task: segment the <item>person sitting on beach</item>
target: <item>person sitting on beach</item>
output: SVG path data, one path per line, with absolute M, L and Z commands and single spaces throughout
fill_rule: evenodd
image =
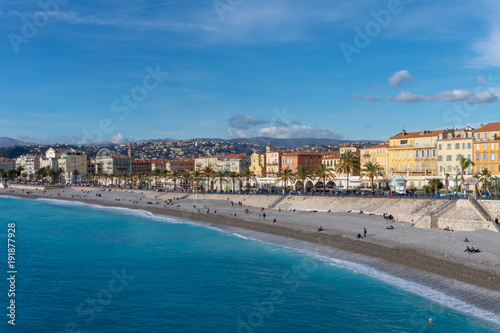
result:
M 359 232 L 357 235 L 357 239 L 363 238 L 362 237 L 360 233 Z
M 449 231 L 450 230 L 448 226 L 444 228 L 443 231 Z
M 273 219 L 273 223 L 276 223 L 276 219 Z
M 364 211 L 360 210 L 359 214 L 363 214 L 363 212 Z
M 466 236 L 463 241 L 465 242 L 469 242 L 468 238 Z
M 394 229 L 393 225 L 390 225 L 392 226 L 385 228 L 390 230 Z
M 322 226 L 321 226 L 316 230 L 319 232 L 323 231 L 324 230 Z
M 464 251 L 465 252 L 470 252 L 471 250 L 468 245 Z
M 345 213 L 349 213 L 353 211 L 351 210 L 350 210 Z

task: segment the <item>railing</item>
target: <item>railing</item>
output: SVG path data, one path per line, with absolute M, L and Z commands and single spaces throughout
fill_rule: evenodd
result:
M 273 208 L 279 203 L 287 196 L 285 195 L 281 195 L 281 196 L 271 203 L 268 207 L 269 208 Z
M 476 209 L 478 212 L 486 221 L 491 222 L 493 221 L 493 219 L 483 206 L 474 198 L 470 197 L 469 200 Z
M 447 200 L 447 201 L 435 209 L 429 212 L 427 212 L 420 217 L 419 217 L 415 223 L 417 223 L 425 217 L 428 216 L 434 216 L 439 215 L 448 208 L 452 205 L 456 203 L 458 200 L 458 198 L 454 198 Z

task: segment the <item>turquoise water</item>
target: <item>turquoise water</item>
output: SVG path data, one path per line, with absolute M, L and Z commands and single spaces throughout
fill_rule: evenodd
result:
M 144 213 L 67 203 L 53 204 L 46 201 L 0 198 L 0 248 L 4 250 L 2 275 L 7 276 L 7 223 L 16 222 L 16 328 L 7 323 L 8 281 L 0 284 L 1 303 L 4 313 L 0 322 L 0 332 L 425 332 L 500 332 L 500 328 L 492 323 L 438 304 L 375 279 L 289 249 L 246 239 L 207 227 L 148 216 Z M 426 324 L 431 316 L 435 325 Z

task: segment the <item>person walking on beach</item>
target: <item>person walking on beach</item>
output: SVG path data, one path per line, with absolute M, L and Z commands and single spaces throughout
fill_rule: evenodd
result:
M 365 227 L 364 229 L 364 237 L 365 239 L 367 235 L 367 231 Z
M 263 216 L 263 220 L 265 220 L 266 216 L 265 212 L 262 216 Z

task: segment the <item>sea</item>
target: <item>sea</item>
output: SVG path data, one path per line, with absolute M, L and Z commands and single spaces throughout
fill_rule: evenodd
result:
M 144 211 L 89 205 L 83 203 L 42 199 L 23 199 L 0 196 L 0 262 L 2 281 L 0 285 L 0 307 L 3 313 L 0 320 L 0 332 L 309 332 L 500 332 L 500 315 L 479 309 L 425 286 L 388 275 L 362 264 L 325 256 L 293 246 L 293 241 L 286 246 L 253 234 L 155 215 Z

